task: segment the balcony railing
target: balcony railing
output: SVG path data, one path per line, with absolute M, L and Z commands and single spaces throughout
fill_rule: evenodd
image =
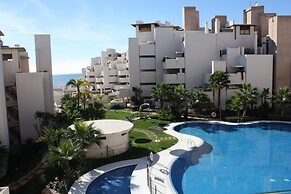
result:
M 163 75 L 163 79 L 164 83 L 169 84 L 184 84 L 185 82 L 185 73 L 178 73 L 176 74 L 165 74 Z
M 163 62 L 163 69 L 174 69 L 181 68 L 185 68 L 185 64 L 184 60 L 185 62 L 184 58 L 180 57 L 178 57 L 174 59 L 165 59 L 165 62 Z

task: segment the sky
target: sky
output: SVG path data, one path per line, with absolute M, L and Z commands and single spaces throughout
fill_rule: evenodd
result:
M 172 24 L 182 26 L 182 8 L 185 6 L 196 6 L 200 13 L 200 26 L 204 26 L 205 21 L 209 22 L 214 15 L 227 15 L 229 21 L 233 20 L 237 23 L 242 23 L 242 10 L 247 8 L 251 5 L 255 5 L 255 0 L 225 0 L 221 1 L 215 0 L 0 0 L 0 29 L 5 35 L 2 39 L 5 45 L 12 46 L 16 44 L 25 47 L 29 54 L 30 71 L 35 72 L 35 59 L 34 34 L 51 34 L 51 39 L 53 70 L 53 74 L 60 74 L 81 73 L 81 68 L 90 65 L 90 61 L 92 57 L 100 56 L 102 50 L 109 48 L 114 48 L 119 52 L 123 52 L 127 51 L 129 37 L 135 37 L 135 29 L 131 25 L 137 20 L 141 20 L 145 22 L 153 22 L 158 20 L 162 22 L 168 21 Z M 291 11 L 290 0 L 258 0 L 258 5 L 265 5 L 265 12 L 277 13 L 279 15 L 291 15 Z

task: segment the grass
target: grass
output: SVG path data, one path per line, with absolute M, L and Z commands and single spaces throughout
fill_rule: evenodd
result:
M 121 110 L 107 110 L 105 117 L 107 119 L 113 119 L 122 120 L 127 117 L 131 117 L 133 113 L 129 111 Z

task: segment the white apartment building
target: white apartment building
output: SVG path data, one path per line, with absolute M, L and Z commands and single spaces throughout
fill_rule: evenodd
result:
M 0 134 L 1 142 L 9 147 L 9 139 L 11 143 L 24 143 L 29 139 L 35 139 L 38 135 L 37 130 L 33 127 L 38 124 L 34 116 L 37 111 L 53 112 L 52 74 L 51 57 L 50 35 L 35 35 L 36 62 L 37 72 L 33 73 L 29 72 L 28 54 L 24 48 L 16 44 L 14 47 L 4 46 L 1 40 L 0 61 L 0 118 Z
M 145 23 L 138 21 L 133 25 L 136 30 L 136 38 L 129 38 L 129 51 L 130 87 L 141 87 L 143 97 L 149 97 L 152 89 L 155 85 L 161 82 L 174 85 L 183 84 L 187 90 L 200 89 L 206 89 L 208 84 L 208 80 L 211 73 L 218 70 L 228 72 L 230 81 L 230 88 L 227 95 L 222 96 L 222 103 L 226 98 L 230 98 L 233 89 L 237 89 L 239 85 L 246 83 L 250 83 L 260 91 L 264 88 L 269 88 L 272 93 L 273 58 L 272 55 L 266 55 L 263 48 L 258 47 L 257 42 L 257 32 L 254 30 L 255 26 L 251 24 L 240 24 L 228 23 L 225 16 L 215 16 L 212 20 L 212 31 L 208 27 L 207 21 L 204 28 L 199 28 L 199 13 L 195 7 L 185 7 L 183 10 L 183 29 L 177 26 L 173 26 L 168 22 L 162 23 L 158 21 L 153 23 Z
M 90 82 L 93 88 L 92 91 L 94 91 L 107 94 L 113 92 L 117 92 L 119 96 L 119 91 L 124 90 L 129 91 L 129 75 L 128 64 L 127 53 L 119 53 L 114 50 L 116 49 L 109 49 L 101 52 L 101 57 L 96 57 L 91 59 L 91 64 L 87 67 L 82 69 L 82 74 L 85 79 Z M 123 93 L 125 92 L 120 92 Z

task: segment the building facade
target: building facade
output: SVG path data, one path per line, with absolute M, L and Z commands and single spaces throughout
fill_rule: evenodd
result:
M 149 23 L 145 23 L 138 21 L 133 25 L 136 30 L 136 38 L 129 38 L 129 55 L 130 83 L 131 87 L 138 87 L 143 91 L 141 96 L 149 97 L 152 89 L 155 85 L 161 82 L 168 84 L 176 85 L 183 84 L 187 90 L 201 89 L 205 91 L 208 87 L 208 80 L 211 73 L 218 70 L 229 73 L 230 78 L 229 94 L 221 99 L 231 98 L 232 88 L 235 92 L 243 83 L 250 83 L 260 91 L 266 88 L 272 89 L 273 57 L 264 53 L 258 45 L 258 37 L 254 24 L 240 24 L 228 23 L 225 16 L 215 16 L 212 21 L 213 25 L 211 31 L 208 27 L 208 23 L 206 23 L 204 28 L 197 28 L 198 21 L 190 23 L 188 16 L 197 20 L 199 19 L 199 13 L 194 6 L 193 8 L 183 8 L 183 24 L 188 24 L 182 28 L 172 25 L 167 22 L 163 24 L 159 22 Z
M 115 49 L 109 49 L 101 52 L 101 57 L 96 57 L 91 59 L 91 64 L 87 67 L 82 69 L 82 74 L 85 79 L 91 84 L 93 88 L 92 90 L 97 92 L 106 94 L 111 93 L 119 93 L 120 90 L 129 90 L 129 73 L 128 64 L 127 53 L 120 53 L 115 51 Z
M 38 125 L 38 123 L 34 116 L 37 111 L 53 112 L 53 107 L 52 83 L 51 64 L 50 41 L 50 35 L 35 35 L 36 58 L 37 72 L 31 73 L 29 71 L 28 53 L 26 52 L 25 48 L 18 45 L 12 47 L 1 45 L 0 72 L 0 83 L 1 97 L 0 113 L 1 119 L 1 141 L 8 146 L 10 139 L 10 143 L 24 143 L 29 139 L 35 139 L 38 135 L 37 129 L 34 128 Z

